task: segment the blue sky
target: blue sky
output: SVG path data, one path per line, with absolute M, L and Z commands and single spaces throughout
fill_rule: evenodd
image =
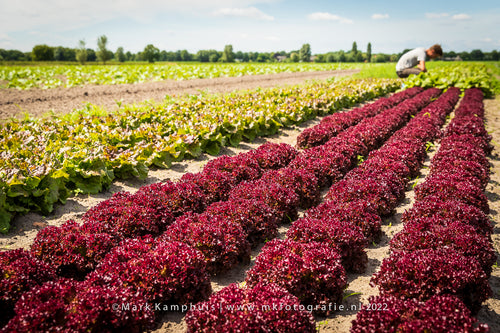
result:
M 398 53 L 404 49 L 420 46 L 426 47 L 439 42 L 445 51 L 500 50 L 500 0 L 417 1 L 347 1 L 225 0 L 206 1 L 200 0 L 40 0 L 0 0 L 0 48 L 30 51 L 35 44 L 47 44 L 51 46 L 77 47 L 79 40 L 85 40 L 87 48 L 97 49 L 97 37 L 105 34 L 108 38 L 108 48 L 114 51 L 120 46 L 127 51 L 135 52 L 142 51 L 147 44 L 152 44 L 162 50 L 172 51 L 185 49 L 193 53 L 201 49 L 223 50 L 224 45 L 231 44 L 234 51 L 255 51 L 264 52 L 297 50 L 305 43 L 309 43 L 313 54 L 339 50 L 350 50 L 354 40 L 363 52 L 370 41 L 374 53 Z

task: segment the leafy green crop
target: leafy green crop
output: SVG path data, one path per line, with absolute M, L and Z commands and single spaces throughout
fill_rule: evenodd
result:
M 186 97 L 168 100 L 163 103 L 150 103 L 124 106 L 116 113 L 98 112 L 89 104 L 86 109 L 66 116 L 46 119 L 35 119 L 13 120 L 0 126 L 0 232 L 7 232 L 11 216 L 37 210 L 43 214 L 50 213 L 58 201 L 62 203 L 73 193 L 97 193 L 106 189 L 115 178 L 146 177 L 150 167 L 168 168 L 173 161 L 197 157 L 203 152 L 216 155 L 222 146 L 237 146 L 241 140 L 252 140 L 257 137 L 276 133 L 281 127 L 288 126 L 353 105 L 357 103 L 383 95 L 400 87 L 400 81 L 387 79 L 368 79 L 364 80 L 347 80 L 336 83 L 321 82 L 284 88 L 261 89 L 221 96 Z
M 435 87 L 445 90 L 450 87 L 456 87 L 462 90 L 475 87 L 480 88 L 487 98 L 498 92 L 498 81 L 492 76 L 491 66 L 479 63 L 461 63 L 457 64 L 453 63 L 452 65 L 442 66 L 433 68 L 427 72 L 420 73 L 418 76 L 413 75 L 408 78 L 404 84 L 408 87 L 419 86 L 424 88 Z
M 0 66 L 0 88 L 10 88 L 25 89 L 38 88 L 47 89 L 59 87 L 69 87 L 87 85 L 103 85 L 147 82 L 148 81 L 159 81 L 167 79 L 180 80 L 221 77 L 234 77 L 246 75 L 267 74 L 286 72 L 315 71 L 353 68 L 354 65 L 327 63 L 290 63 L 268 64 L 253 63 L 227 64 L 185 63 L 181 64 L 173 63 L 160 63 L 158 64 L 129 64 L 104 66 L 100 65 L 59 65 L 27 66 Z

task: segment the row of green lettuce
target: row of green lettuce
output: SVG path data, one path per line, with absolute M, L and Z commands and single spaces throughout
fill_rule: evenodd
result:
M 64 203 L 69 196 L 78 193 L 97 193 L 106 189 L 115 178 L 146 177 L 151 167 L 168 168 L 173 161 L 197 157 L 203 152 L 216 155 L 222 146 L 237 146 L 241 140 L 252 140 L 259 136 L 273 135 L 282 127 L 300 123 L 320 115 L 328 114 L 383 95 L 401 88 L 401 81 L 392 79 L 363 79 L 334 82 L 318 82 L 283 88 L 261 89 L 218 96 L 212 95 L 193 96 L 167 100 L 162 103 L 122 106 L 118 112 L 99 114 L 99 110 L 91 106 L 84 110 L 62 117 L 53 116 L 48 118 L 13 120 L 0 125 L 0 232 L 7 232 L 13 216 L 31 211 L 49 214 L 57 203 Z
M 175 80 L 185 80 L 203 78 L 228 77 L 236 77 L 246 75 L 271 74 L 286 72 L 321 71 L 355 68 L 354 64 L 318 63 L 235 63 L 230 64 L 218 63 L 158 63 L 152 64 L 92 65 L 50 65 L 28 66 L 0 66 L 0 88 L 8 88 L 25 89 L 38 88 L 47 89 L 59 87 L 67 87 L 91 85 L 129 84 L 170 79 Z
M 481 89 L 487 98 L 489 98 L 500 93 L 500 62 L 478 63 L 480 62 L 458 62 L 460 63 L 453 62 L 445 63 L 441 62 L 433 66 L 431 65 L 429 70 L 418 75 L 410 76 L 405 82 L 405 86 L 410 87 L 418 86 L 426 88 L 435 87 L 444 90 L 449 87 L 456 87 L 463 90 L 475 87 Z

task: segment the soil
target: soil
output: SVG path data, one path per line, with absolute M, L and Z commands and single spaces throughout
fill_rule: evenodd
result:
M 500 262 L 500 171 L 500 95 L 493 99 L 487 99 L 484 101 L 486 113 L 486 128 L 492 137 L 492 143 L 494 147 L 494 151 L 490 157 L 491 172 L 490 181 L 486 189 L 486 194 L 489 200 L 490 212 L 490 216 L 494 225 L 494 231 L 492 238 L 497 257 L 497 263 L 494 267 L 489 281 L 492 289 L 492 295 L 484 304 L 478 315 L 478 320 L 487 323 L 490 327 L 491 332 L 500 332 L 500 268 L 498 265 Z
M 33 213 L 18 217 L 12 222 L 13 230 L 7 235 L 0 235 L 0 250 L 7 250 L 17 248 L 28 248 L 39 230 L 48 225 L 60 225 L 69 219 L 79 221 L 82 215 L 91 207 L 108 198 L 117 191 L 126 191 L 135 192 L 139 187 L 166 179 L 178 180 L 184 173 L 200 171 L 207 162 L 215 157 L 203 155 L 197 159 L 175 163 L 169 170 L 151 170 L 147 179 L 141 181 L 136 179 L 114 182 L 107 191 L 96 195 L 81 195 L 68 199 L 66 205 L 59 205 L 51 215 L 46 217 Z M 367 303 L 369 296 L 378 294 L 378 290 L 369 286 L 370 277 L 379 269 L 383 259 L 389 255 L 388 243 L 395 233 L 402 229 L 401 214 L 413 204 L 414 194 L 412 188 L 413 184 L 424 180 L 427 169 L 423 168 L 422 173 L 415 181 L 409 184 L 405 199 L 397 209 L 395 215 L 384 221 L 383 229 L 384 233 L 382 240 L 377 244 L 371 244 L 367 249 L 369 259 L 368 268 L 364 274 L 348 274 L 349 285 L 345 295 L 353 294 L 343 301 L 343 305 L 349 310 L 339 311 L 327 318 L 317 318 L 318 331 L 323 333 L 348 332 L 352 321 L 356 315 L 354 307 L 358 308 L 360 303 Z M 485 100 L 487 128 L 493 137 L 494 151 L 490 159 L 492 167 L 491 180 L 487 189 L 487 193 L 491 210 L 491 218 L 495 225 L 493 240 L 497 255 L 500 251 L 500 168 L 500 96 L 495 99 Z M 251 142 L 244 142 L 237 148 L 223 148 L 221 154 L 233 155 L 253 149 L 266 142 L 287 143 L 295 146 L 297 136 L 305 129 L 319 123 L 320 117 L 297 126 L 281 130 L 278 134 Z M 485 302 L 478 316 L 479 321 L 489 324 L 491 332 L 500 332 L 500 267 L 494 266 L 490 281 L 493 292 L 492 297 Z M 243 282 L 246 272 L 252 265 L 261 248 L 253 249 L 251 264 L 240 265 L 222 275 L 212 278 L 212 287 L 215 292 L 234 282 Z M 159 328 L 154 332 L 161 333 L 185 331 L 184 315 L 179 313 L 164 313 Z M 259 81 L 263 84 L 274 85 L 291 84 L 288 77 L 286 83 L 280 79 Z M 219 79 L 214 79 L 215 86 L 208 85 L 207 89 L 229 89 L 229 80 L 223 79 L 227 83 L 219 87 Z M 235 84 L 240 90 L 255 87 L 254 82 L 250 81 L 247 85 L 241 82 Z M 280 228 L 279 238 L 283 238 L 290 225 L 285 225 Z M 438 144 L 431 153 L 425 164 L 429 166 L 431 155 L 439 148 Z M 295 77 L 294 83 L 306 79 Z M 123 87 L 112 87 L 112 90 L 125 88 Z M 175 94 L 182 94 L 180 87 Z M 194 84 L 194 82 L 182 82 L 182 84 Z M 114 98 L 107 96 L 108 101 Z M 144 89 L 137 86 L 138 91 Z M 5 108 L 2 104 L 2 113 Z
M 56 113 L 66 113 L 76 109 L 80 109 L 89 103 L 101 106 L 108 110 L 117 109 L 119 103 L 137 103 L 148 100 L 162 101 L 166 95 L 173 96 L 187 94 L 216 93 L 224 93 L 237 90 L 245 90 L 259 87 L 263 88 L 281 85 L 290 85 L 302 83 L 307 80 L 322 80 L 333 77 L 348 76 L 360 71 L 358 69 L 348 70 L 284 73 L 260 75 L 252 75 L 237 77 L 224 77 L 209 79 L 197 79 L 180 81 L 170 80 L 137 84 L 103 85 L 91 85 L 68 88 L 19 90 L 15 89 L 0 89 L 0 120 L 12 117 L 21 117 L 26 113 L 35 116 L 40 116 L 50 111 Z

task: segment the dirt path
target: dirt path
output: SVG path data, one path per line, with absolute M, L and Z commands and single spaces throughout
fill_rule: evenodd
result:
M 489 200 L 490 212 L 490 219 L 492 220 L 494 227 L 492 238 L 497 257 L 497 263 L 494 267 L 489 281 L 492 289 L 492 296 L 484 304 L 478 315 L 479 321 L 488 323 L 491 332 L 500 332 L 500 268 L 498 264 L 500 263 L 500 95 L 493 99 L 487 99 L 484 101 L 486 113 L 486 128 L 492 137 L 492 143 L 495 149 L 489 159 L 491 167 L 491 178 L 486 190 L 486 194 Z
M 237 77 L 225 77 L 210 79 L 197 79 L 181 81 L 169 80 L 137 84 L 106 85 L 96 86 L 98 85 L 67 88 L 19 90 L 15 89 L 0 89 L 0 120 L 20 116 L 26 112 L 34 116 L 40 116 L 51 110 L 57 113 L 66 113 L 82 107 L 87 103 L 99 105 L 111 110 L 117 108 L 117 102 L 130 103 L 136 103 L 148 100 L 162 101 L 166 95 L 199 94 L 203 92 L 214 93 L 223 93 L 241 90 L 298 84 L 308 80 L 322 80 L 333 77 L 348 76 L 360 71 L 356 69 L 348 70 L 305 72 L 300 72 L 258 75 L 252 75 Z

